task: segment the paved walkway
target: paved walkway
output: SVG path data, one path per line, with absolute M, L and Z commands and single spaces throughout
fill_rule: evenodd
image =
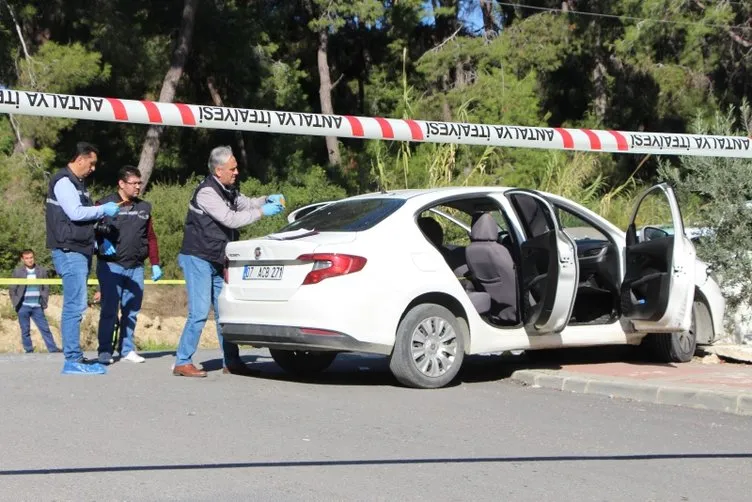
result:
M 752 364 L 724 362 L 714 358 L 715 363 L 707 364 L 698 357 L 691 362 L 682 364 L 645 363 L 633 361 L 625 362 L 562 362 L 519 369 L 512 374 L 513 379 L 528 385 L 589 394 L 596 394 L 661 404 L 674 405 L 728 412 L 741 415 L 752 415 Z

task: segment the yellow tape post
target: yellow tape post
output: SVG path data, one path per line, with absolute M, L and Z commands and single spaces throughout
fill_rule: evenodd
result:
M 0 286 L 17 285 L 62 285 L 62 279 L 31 279 L 9 278 L 0 278 Z M 145 285 L 185 285 L 185 280 L 161 280 L 157 281 L 149 280 L 144 280 Z M 87 284 L 90 285 L 98 285 L 99 281 L 96 279 L 88 279 Z

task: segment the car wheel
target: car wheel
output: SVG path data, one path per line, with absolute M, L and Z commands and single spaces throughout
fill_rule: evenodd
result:
M 390 369 L 399 382 L 407 386 L 417 388 L 437 388 L 445 386 L 456 377 L 464 358 L 464 340 L 458 320 L 449 310 L 442 306 L 434 304 L 420 304 L 409 311 L 398 326 L 394 348 L 390 362 Z
M 321 351 L 288 350 L 276 349 L 270 349 L 270 353 L 275 362 L 283 369 L 289 373 L 300 376 L 311 376 L 326 370 L 332 363 L 337 356 L 337 352 Z
M 692 306 L 691 323 L 689 330 L 675 333 L 656 333 L 647 335 L 641 344 L 650 351 L 655 358 L 663 362 L 688 362 L 692 360 L 696 350 L 697 340 L 696 331 L 697 327 L 696 318 L 696 306 Z

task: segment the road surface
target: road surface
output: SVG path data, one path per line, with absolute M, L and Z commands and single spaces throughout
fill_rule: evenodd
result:
M 314 381 L 294 381 L 280 372 L 264 351 L 244 351 L 244 358 L 265 372 L 259 379 L 212 372 L 204 380 L 171 377 L 172 355 L 153 352 L 145 364 L 116 363 L 107 376 L 63 376 L 59 355 L 0 356 L 0 446 L 0 500 L 280 500 L 364 500 L 667 501 L 748 500 L 752 489 L 752 418 L 521 386 L 508 380 L 511 370 L 495 356 L 470 358 L 457 386 L 430 392 L 397 387 L 383 358 L 343 356 L 330 371 Z M 210 369 L 220 369 L 217 352 L 208 351 L 196 358 Z

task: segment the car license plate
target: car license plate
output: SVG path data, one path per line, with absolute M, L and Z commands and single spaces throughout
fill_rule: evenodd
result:
M 243 280 L 281 280 L 283 276 L 284 266 L 267 266 L 245 265 L 243 273 Z

